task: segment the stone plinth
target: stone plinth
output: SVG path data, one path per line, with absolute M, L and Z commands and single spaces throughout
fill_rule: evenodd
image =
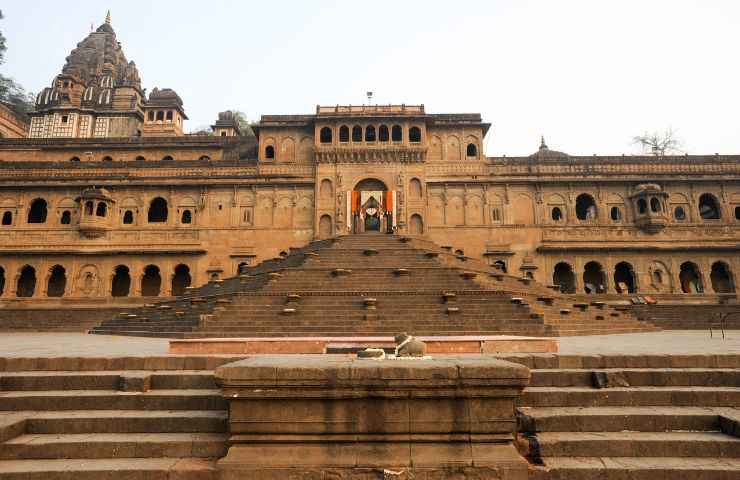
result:
M 176 354 L 323 354 L 340 344 L 347 351 L 368 348 L 366 347 L 395 349 L 395 341 L 393 337 L 260 337 L 256 338 L 215 338 L 170 340 L 169 353 Z M 507 336 L 419 336 L 418 339 L 426 342 L 428 354 L 438 354 L 523 353 L 554 353 L 558 351 L 557 339 L 537 337 Z
M 527 464 L 512 445 L 516 422 L 513 404 L 530 379 L 527 367 L 484 356 L 471 356 L 424 359 L 384 360 L 361 359 L 335 355 L 283 355 L 251 358 L 218 367 L 216 376 L 230 405 L 231 449 L 218 463 L 222 480 L 249 478 L 270 479 L 381 479 L 385 478 L 438 480 L 475 478 L 481 480 L 507 479 L 527 480 Z

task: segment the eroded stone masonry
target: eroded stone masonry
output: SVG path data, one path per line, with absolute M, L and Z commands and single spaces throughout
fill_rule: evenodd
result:
M 520 157 L 487 157 L 482 146 L 490 125 L 477 114 L 430 114 L 423 105 L 317 106 L 314 113 L 302 115 L 263 115 L 251 133 L 243 131 L 231 112 L 220 112 L 210 135 L 184 135 L 185 108 L 177 92 L 167 88 L 144 89 L 135 63 L 126 59 L 109 19 L 74 47 L 59 75 L 39 95 L 28 125 L 3 113 L 0 154 L 0 300 L 5 307 L 68 308 L 131 305 L 182 293 L 187 286 L 236 275 L 240 267 L 277 257 L 317 239 L 375 230 L 422 236 L 516 276 L 531 278 L 543 284 L 559 284 L 565 293 L 611 296 L 636 294 L 668 299 L 710 299 L 735 291 L 740 210 L 739 157 L 718 155 L 666 156 L 573 156 L 550 149 L 543 140 L 534 154 Z

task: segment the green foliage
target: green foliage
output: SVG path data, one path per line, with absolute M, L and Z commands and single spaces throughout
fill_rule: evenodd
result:
M 4 75 L 0 74 L 0 101 L 7 104 L 14 110 L 19 113 L 30 112 L 33 108 L 34 100 L 34 96 L 23 89 L 24 88 L 11 78 Z M 7 49 L 6 40 L 0 31 L 0 65 L 4 63 L 4 56 Z M 0 19 L 3 19 L 2 11 L 0 11 Z
M 248 119 L 246 114 L 239 110 L 234 109 L 233 112 L 235 118 L 239 124 L 242 136 L 255 136 L 254 132 Z

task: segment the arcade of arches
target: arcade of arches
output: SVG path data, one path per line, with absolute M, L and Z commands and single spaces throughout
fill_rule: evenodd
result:
M 559 285 L 562 293 L 606 294 L 610 293 L 625 294 L 678 293 L 691 294 L 714 293 L 736 293 L 735 275 L 727 262 L 719 260 L 713 262 L 705 274 L 696 262 L 688 261 L 679 264 L 675 276 L 671 274 L 666 264 L 657 261 L 652 263 L 645 275 L 645 282 L 641 285 L 639 280 L 640 276 L 631 262 L 625 261 L 617 262 L 609 272 L 598 260 L 585 262 L 579 277 L 574 270 L 573 265 L 566 261 L 557 262 L 552 269 L 552 284 Z M 704 288 L 707 283 L 711 286 L 711 291 Z
M 26 263 L 18 270 L 14 281 L 9 282 L 7 270 L 0 265 L 0 297 L 15 297 L 19 298 L 42 297 L 80 297 L 89 296 L 97 292 L 100 277 L 95 266 L 89 265 L 85 266 L 74 281 L 70 281 L 67 269 L 59 263 L 49 268 L 45 276 L 39 276 L 40 269 Z M 144 296 L 153 297 L 167 295 L 182 295 L 193 282 L 190 267 L 185 264 L 177 264 L 168 278 L 168 282 L 164 284 L 159 266 L 151 264 L 145 267 L 138 276 L 138 282 L 133 278 L 130 268 L 125 265 L 116 265 L 110 274 L 109 295 L 115 297 Z M 136 289 L 136 284 L 141 287 Z

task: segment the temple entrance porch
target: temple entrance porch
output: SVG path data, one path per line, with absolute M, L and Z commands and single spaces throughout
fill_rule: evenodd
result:
M 352 191 L 348 192 L 347 204 L 350 223 L 349 232 L 354 233 L 372 232 L 393 233 L 396 227 L 395 220 L 396 216 L 395 205 L 396 192 L 388 190 L 386 186 L 382 181 L 370 178 L 360 181 Z

